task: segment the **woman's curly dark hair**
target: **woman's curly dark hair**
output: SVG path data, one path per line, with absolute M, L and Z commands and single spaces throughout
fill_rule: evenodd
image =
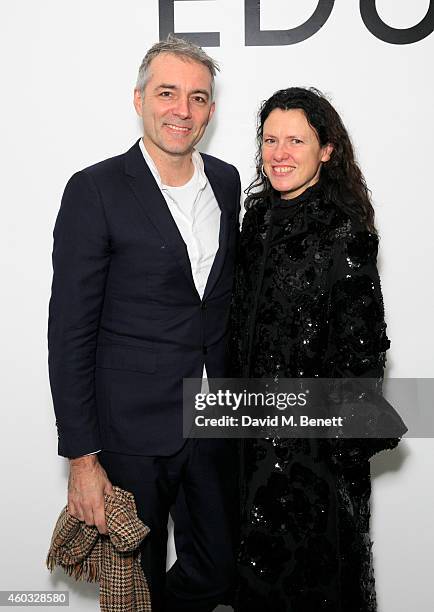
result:
M 264 123 L 271 112 L 275 109 L 289 110 L 298 109 L 303 111 L 309 124 L 316 131 L 321 147 L 332 143 L 333 149 L 330 160 L 322 165 L 320 180 L 324 196 L 326 201 L 333 202 L 347 212 L 361 220 L 368 229 L 375 232 L 374 215 L 370 194 L 363 175 L 355 159 L 352 143 L 339 115 L 332 105 L 320 91 L 314 88 L 291 87 L 276 92 L 267 100 L 262 103 L 258 114 L 256 166 L 256 176 L 245 192 L 247 196 L 244 207 L 249 208 L 255 201 L 264 199 L 269 196 L 274 197 L 276 193 L 267 177 L 262 174 L 262 144 Z

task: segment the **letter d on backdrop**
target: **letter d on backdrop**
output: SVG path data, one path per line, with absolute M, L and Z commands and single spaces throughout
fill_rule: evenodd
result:
M 319 0 L 317 7 L 311 17 L 303 24 L 294 28 L 286 30 L 260 30 L 260 9 L 261 5 L 260 0 L 245 0 L 245 42 L 246 46 L 274 46 L 295 44 L 309 38 L 322 28 L 327 21 L 334 7 L 334 0 Z

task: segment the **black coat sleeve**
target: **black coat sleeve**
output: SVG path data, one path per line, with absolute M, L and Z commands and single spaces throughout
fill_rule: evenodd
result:
M 383 301 L 377 266 L 378 236 L 363 228 L 354 229 L 350 224 L 336 242 L 333 273 L 329 306 L 329 329 L 328 358 L 331 378 L 354 378 L 363 377 L 375 379 L 377 388 L 381 387 L 386 357 L 386 352 L 390 345 L 386 332 Z M 346 466 L 356 465 L 359 461 L 368 459 L 379 451 L 395 447 L 399 443 L 399 438 L 386 438 L 372 437 L 361 439 L 352 438 L 331 440 L 333 462 Z
M 330 333 L 329 338 L 329 355 L 332 372 L 334 377 L 370 377 L 375 378 L 383 376 L 386 351 L 390 345 L 386 332 L 382 294 L 376 262 L 377 258 L 378 244 L 377 236 L 365 230 L 350 232 L 336 243 L 334 271 L 330 295 L 329 316 Z
M 99 192 L 91 176 L 86 171 L 75 174 L 69 181 L 65 189 L 54 229 L 53 273 L 52 291 L 49 308 L 48 338 L 49 352 L 49 374 L 58 431 L 58 451 L 60 455 L 71 457 L 80 456 L 101 449 L 95 398 L 95 360 L 97 333 L 104 298 L 105 284 L 110 262 L 110 249 L 107 225 Z

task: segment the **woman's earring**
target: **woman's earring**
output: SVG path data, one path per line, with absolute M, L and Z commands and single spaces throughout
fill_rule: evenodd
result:
M 268 179 L 268 177 L 265 172 L 264 169 L 264 164 L 262 164 L 261 168 L 261 172 L 264 178 L 267 179 Z

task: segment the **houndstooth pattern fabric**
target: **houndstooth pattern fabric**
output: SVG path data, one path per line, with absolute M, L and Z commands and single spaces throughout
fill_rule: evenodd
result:
M 114 495 L 105 495 L 105 512 L 108 531 L 108 535 L 101 535 L 95 526 L 89 526 L 69 514 L 66 506 L 62 511 L 57 521 L 52 537 L 47 559 L 47 567 L 52 571 L 57 564 L 77 580 L 100 581 L 100 607 L 102 612 L 151 612 L 151 600 L 147 582 L 140 564 L 139 544 L 149 532 L 149 528 L 137 517 L 135 502 L 132 494 L 117 487 L 113 487 Z

